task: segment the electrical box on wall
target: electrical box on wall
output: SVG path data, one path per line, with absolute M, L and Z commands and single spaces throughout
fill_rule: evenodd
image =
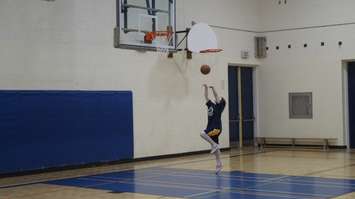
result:
M 249 57 L 249 51 L 244 51 L 246 50 L 242 51 L 241 52 L 241 58 L 244 59 L 248 59 Z
M 258 58 L 266 58 L 267 56 L 267 41 L 266 37 L 255 37 L 255 57 Z

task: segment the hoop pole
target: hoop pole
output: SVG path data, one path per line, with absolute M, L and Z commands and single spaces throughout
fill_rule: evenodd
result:
M 125 29 L 128 28 L 128 12 L 127 7 L 124 6 L 127 5 L 128 1 L 127 3 L 128 0 L 124 0 L 123 13 L 124 11 L 124 27 Z
M 182 30 L 184 31 L 177 31 L 174 33 L 179 34 L 184 33 L 188 33 L 188 31 L 186 30 Z
M 154 11 L 156 8 L 155 0 L 152 0 L 152 9 L 154 9 L 150 11 L 151 13 L 151 15 L 156 16 L 156 12 Z M 152 30 L 155 31 L 156 31 L 156 26 L 157 22 L 156 18 L 152 18 Z
M 169 14 L 169 11 L 167 10 L 157 9 L 149 8 L 141 6 L 134 5 L 130 4 L 125 4 L 125 6 L 123 7 L 128 8 L 134 8 L 138 9 L 147 10 L 152 12 L 156 12 L 157 14 L 157 12 Z

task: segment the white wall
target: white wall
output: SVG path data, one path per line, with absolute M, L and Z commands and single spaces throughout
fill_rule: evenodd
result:
M 268 58 L 262 61 L 259 77 L 260 113 L 260 127 L 262 136 L 301 137 L 325 137 L 338 138 L 338 145 L 345 145 L 344 126 L 343 102 L 342 93 L 342 60 L 355 58 L 355 25 L 340 26 L 266 33 L 261 35 L 267 35 L 269 48 Z M 354 1 L 342 0 L 338 1 L 324 0 L 288 0 L 288 4 L 279 6 L 275 0 L 263 0 L 259 3 L 264 9 L 261 15 L 261 23 L 264 30 L 268 30 L 314 26 L 320 26 L 330 24 L 355 22 L 355 15 L 351 10 L 355 5 Z M 313 120 L 296 119 L 292 120 L 288 119 L 288 92 L 313 92 Z M 343 41 L 343 47 L 338 47 L 338 41 Z M 327 44 L 323 47 L 319 45 L 322 41 Z M 292 44 L 292 49 L 287 49 L 288 44 Z M 309 44 L 307 48 L 302 47 L 305 43 Z M 275 46 L 280 46 L 280 50 L 276 51 Z
M 209 147 L 199 137 L 199 133 L 205 126 L 207 118 L 202 95 L 201 83 L 212 83 L 227 99 L 227 64 L 242 64 L 259 65 L 260 61 L 253 58 L 253 39 L 256 34 L 215 28 L 221 46 L 226 51 L 216 56 L 194 55 L 194 60 L 186 60 L 182 54 L 177 54 L 174 59 L 170 60 L 153 52 L 144 53 L 113 48 L 113 28 L 115 24 L 115 0 L 58 0 L 52 3 L 35 0 L 0 0 L 0 89 L 58 89 L 81 90 L 132 90 L 134 94 L 134 130 L 135 158 L 203 150 Z M 269 50 L 267 59 L 262 60 L 257 72 L 258 110 L 257 118 L 260 123 L 260 136 L 305 137 L 337 137 L 339 146 L 345 144 L 342 90 L 342 60 L 355 58 L 355 49 L 351 43 L 355 43 L 355 25 L 264 33 L 268 39 Z M 351 0 L 288 0 L 286 5 L 278 5 L 278 0 L 178 0 L 177 8 L 178 16 L 178 28 L 183 29 L 193 21 L 202 22 L 224 27 L 262 31 L 355 22 L 355 15 L 352 11 L 355 2 Z M 288 92 L 304 92 L 312 90 L 314 103 L 314 118 L 310 120 L 288 120 Z M 228 108 L 223 115 L 224 134 L 221 139 L 223 148 L 228 146 Z M 211 75 L 205 77 L 199 74 L 199 66 L 206 62 L 214 66 Z M 240 60 L 240 50 L 249 50 L 252 56 L 247 60 Z M 337 44 L 340 39 L 344 44 L 340 49 Z M 321 41 L 327 42 L 325 47 L 320 46 Z M 303 43 L 308 43 L 309 48 L 303 48 Z M 275 50 L 276 45 L 280 46 L 280 51 Z M 292 49 L 287 49 L 288 44 L 292 44 Z
M 347 23 L 351 23 L 355 21 L 355 16 L 353 13 L 353 9 L 355 5 L 355 1 L 351 0 L 287 0 L 287 4 L 278 4 L 279 0 L 259 0 L 259 8 L 260 26 L 259 30 L 270 30 L 301 27 L 324 25 L 332 24 Z
M 94 0 L 58 0 L 52 3 L 45 2 L 38 0 L 0 0 L 0 89 L 40 89 L 89 90 L 132 90 L 134 94 L 134 149 L 136 158 L 159 155 L 187 152 L 207 149 L 208 145 L 201 140 L 199 136 L 200 131 L 205 127 L 207 118 L 202 95 L 201 84 L 206 83 L 214 84 L 223 96 L 227 97 L 227 63 L 259 64 L 252 56 L 249 60 L 240 60 L 240 50 L 248 49 L 253 52 L 253 42 L 254 34 L 220 29 L 216 29 L 220 45 L 225 51 L 218 56 L 209 57 L 198 55 L 192 60 L 186 60 L 182 54 L 176 55 L 174 59 L 170 60 L 153 52 L 142 53 L 131 50 L 113 49 L 113 29 L 115 25 L 115 0 L 98 1 Z M 212 1 L 201 0 L 197 1 L 178 0 L 178 27 L 183 27 L 193 21 L 212 23 L 216 25 L 247 28 L 255 28 L 259 21 L 255 15 L 257 8 L 257 0 L 235 0 Z M 228 108 L 223 116 L 224 133 L 221 138 L 221 143 L 223 147 L 229 146 L 228 122 Z M 206 62 L 214 64 L 212 74 L 207 77 L 200 75 L 199 66 Z M 218 17 L 209 13 L 216 14 L 218 8 Z
M 224 27 L 240 29 L 253 30 L 257 29 L 260 25 L 259 10 L 259 0 L 192 0 L 178 0 L 177 2 L 180 13 L 185 13 L 183 14 L 179 14 L 180 21 L 185 21 L 186 24 L 191 24 L 191 20 L 198 22 L 207 22 L 212 25 L 220 26 Z

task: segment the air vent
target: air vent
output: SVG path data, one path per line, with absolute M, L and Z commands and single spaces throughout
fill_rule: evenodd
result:
M 289 93 L 289 115 L 290 119 L 312 119 L 313 115 L 312 106 L 312 93 L 310 92 L 306 92 L 304 93 Z

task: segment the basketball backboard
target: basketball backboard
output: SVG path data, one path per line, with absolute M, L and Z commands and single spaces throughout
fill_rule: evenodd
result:
M 218 46 L 217 36 L 213 30 L 208 24 L 204 23 L 196 23 L 198 24 L 194 24 L 190 30 L 187 38 L 188 42 L 187 41 L 188 46 L 188 50 L 195 53 L 213 53 L 222 51 L 222 49 L 219 49 Z
M 176 50 L 175 23 L 176 11 L 175 7 L 176 5 L 175 0 L 116 0 L 117 6 L 117 25 L 115 29 L 115 48 L 124 48 L 142 50 L 157 50 L 157 48 L 165 48 L 173 50 Z

